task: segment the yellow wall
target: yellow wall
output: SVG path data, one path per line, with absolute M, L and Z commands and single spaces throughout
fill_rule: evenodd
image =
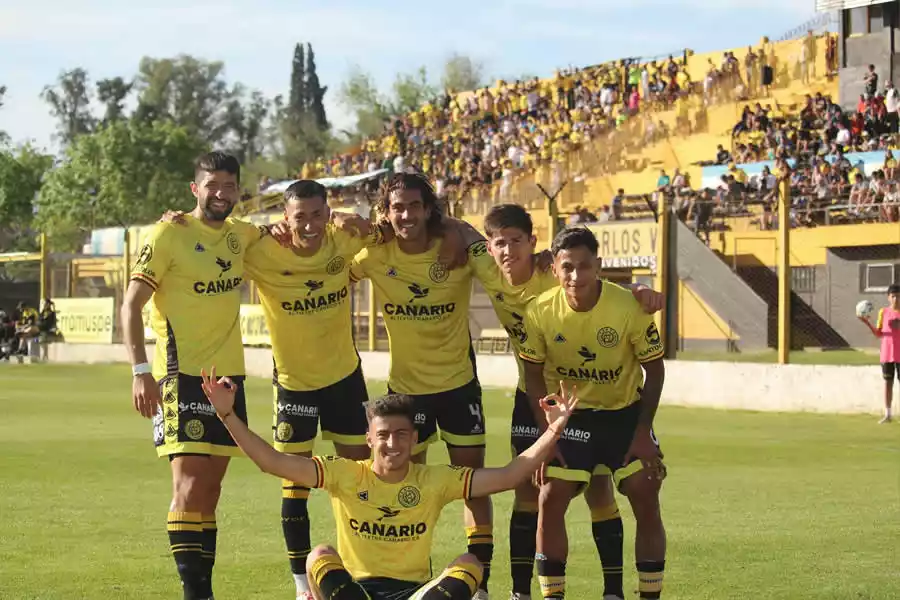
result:
M 696 340 L 735 340 L 740 339 L 736 332 L 730 331 L 726 322 L 718 316 L 716 312 L 697 294 L 681 281 L 679 281 L 678 290 L 678 308 L 677 312 L 678 322 L 678 332 L 680 338 Z
M 791 266 L 808 266 L 825 264 L 827 247 L 860 247 L 864 246 L 900 244 L 900 223 L 877 223 L 871 224 L 837 225 L 825 227 L 792 229 L 791 234 Z M 726 232 L 712 235 L 711 248 L 725 256 L 727 261 L 732 264 L 732 257 L 737 257 L 737 266 L 747 266 L 762 265 L 773 267 L 777 264 L 777 231 L 748 231 L 744 232 Z

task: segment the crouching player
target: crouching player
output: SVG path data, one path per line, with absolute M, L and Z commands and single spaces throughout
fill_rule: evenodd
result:
M 630 291 L 599 278 L 598 241 L 588 229 L 576 228 L 562 231 L 552 243 L 553 268 L 561 287 L 543 293 L 528 306 L 520 355 L 525 362 L 525 386 L 539 428 L 546 426 L 538 405 L 546 393 L 545 372 L 551 381 L 578 385 L 582 408 L 574 413 L 559 443 L 556 455 L 560 459 L 547 465 L 540 492 L 537 550 L 537 571 L 544 599 L 565 597 L 565 571 L 568 548 L 565 517 L 570 501 L 599 473 L 611 474 L 620 492 L 628 498 L 637 521 L 635 552 L 640 598 L 659 598 L 662 586 L 666 539 L 659 506 L 659 489 L 666 470 L 652 427 L 664 380 L 663 345 L 653 318 L 645 313 Z
M 361 462 L 337 457 L 305 457 L 277 452 L 234 415 L 234 400 L 238 385 L 226 378 L 216 379 L 214 367 L 210 375 L 203 374 L 204 391 L 240 448 L 265 472 L 312 487 L 325 489 L 331 495 L 338 536 L 338 552 L 327 546 L 318 546 L 309 554 L 307 571 L 313 593 L 319 600 L 434 600 L 438 599 L 469 600 L 477 591 L 482 575 L 481 563 L 471 554 L 460 555 L 437 578 L 432 577 L 430 560 L 432 536 L 443 506 L 453 501 L 487 496 L 512 489 L 526 479 L 549 457 L 579 400 L 563 387 L 560 394 L 539 399 L 545 431 L 531 447 L 502 468 L 479 468 L 418 464 L 411 461 L 412 451 L 418 441 L 415 425 L 416 408 L 411 397 L 394 393 L 367 403 L 369 426 L 366 436 L 373 458 Z

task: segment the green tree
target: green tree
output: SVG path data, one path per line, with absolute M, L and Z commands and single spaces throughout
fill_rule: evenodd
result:
M 32 228 L 35 200 L 45 174 L 53 166 L 53 158 L 36 150 L 28 144 L 16 149 L 4 148 L 0 150 L 0 252 L 14 251 L 29 251 L 37 249 L 36 237 Z
M 427 102 L 437 97 L 438 92 L 436 88 L 429 83 L 426 69 L 424 66 L 410 74 L 397 74 L 392 88 L 393 96 L 390 101 L 390 113 L 399 115 L 413 112 Z
M 3 85 L 0 85 L 0 108 L 4 107 L 3 106 L 3 102 L 4 96 L 7 90 L 7 87 Z M 0 145 L 7 143 L 9 138 L 5 131 L 0 130 Z
M 376 83 L 373 77 L 355 65 L 339 90 L 339 101 L 347 108 L 353 112 L 356 118 L 355 134 L 362 137 L 372 137 L 380 134 L 391 115 L 390 100 L 386 98 L 378 91 Z
M 441 80 L 441 84 L 444 90 L 449 90 L 457 93 L 477 89 L 487 84 L 485 73 L 484 64 L 467 56 L 454 53 L 446 60 Z
M 314 51 L 311 44 L 307 44 L 306 87 L 307 106 L 312 117 L 319 130 L 324 131 L 329 129 L 329 125 L 324 104 L 324 96 L 327 90 L 327 86 L 322 86 L 318 77 Z
M 134 82 L 127 82 L 121 77 L 99 80 L 96 85 L 97 93 L 97 98 L 104 106 L 104 115 L 102 123 L 105 125 L 124 118 L 124 102 L 134 86 Z
M 186 129 L 188 133 L 199 138 L 212 146 L 221 142 L 229 135 L 228 109 L 233 98 L 241 91 L 237 88 L 230 88 L 224 78 L 224 63 L 216 61 L 210 62 L 187 55 L 181 55 L 175 58 L 158 59 L 146 57 L 141 60 L 135 84 L 138 92 L 138 107 L 135 117 L 145 122 L 167 119 Z
M 240 85 L 237 89 L 237 94 L 230 102 L 226 112 L 226 119 L 229 129 L 232 133 L 228 146 L 230 150 L 239 160 L 241 164 L 245 164 L 256 159 L 263 153 L 265 146 L 265 138 L 264 134 L 265 122 L 271 103 L 260 91 L 254 91 L 248 96 Z
M 187 129 L 169 121 L 144 123 L 134 120 L 114 122 L 92 134 L 80 136 L 66 151 L 62 164 L 47 175 L 38 198 L 37 224 L 48 236 L 52 249 L 73 251 L 82 243 L 87 232 L 94 228 L 152 222 L 166 209 L 190 209 L 193 203 L 187 183 L 193 179 L 192 165 L 195 157 L 208 149 L 206 142 Z
M 297 43 L 295 46 L 293 59 L 288 103 L 285 112 L 283 116 L 297 123 L 302 122 L 306 116 L 309 108 L 307 100 L 306 81 L 306 65 L 304 47 L 301 43 Z
M 46 86 L 40 96 L 51 106 L 51 113 L 57 120 L 57 137 L 63 146 L 68 146 L 80 135 L 90 132 L 94 126 L 95 120 L 90 110 L 89 80 L 87 72 L 83 69 L 78 68 L 62 72 L 59 76 L 55 86 Z

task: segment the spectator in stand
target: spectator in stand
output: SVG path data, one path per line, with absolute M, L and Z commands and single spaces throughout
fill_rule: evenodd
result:
M 878 88 L 878 76 L 875 69 L 875 66 L 870 64 L 867 72 L 864 76 L 865 94 L 870 97 L 874 96 Z
M 617 193 L 613 198 L 611 202 L 612 216 L 612 220 L 622 220 L 622 212 L 623 205 L 625 198 L 625 194 L 624 189 L 620 188 Z
M 897 115 L 900 110 L 900 94 L 891 81 L 886 81 L 884 93 L 887 124 L 887 133 L 896 134 L 900 131 L 900 116 Z
M 732 157 L 730 153 L 723 147 L 720 143 L 717 147 L 716 164 L 720 165 L 725 164 L 731 162 Z

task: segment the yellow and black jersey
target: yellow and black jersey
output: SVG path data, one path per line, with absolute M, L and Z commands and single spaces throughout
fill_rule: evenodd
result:
M 371 467 L 371 461 L 353 461 L 336 457 L 318 457 L 313 457 L 317 473 L 316 487 L 326 490 L 331 497 L 337 532 L 338 551 L 349 573 L 356 579 L 379 577 L 414 582 L 426 582 L 432 578 L 430 558 L 434 530 L 443 506 L 455 500 L 469 498 L 473 473 L 471 468 L 442 465 L 410 464 L 406 477 L 398 483 L 385 483 L 376 476 Z
M 368 244 L 375 244 L 376 236 L 366 238 L 354 237 L 329 223 L 320 250 L 311 256 L 300 256 L 271 238 L 264 239 L 247 252 L 245 259 L 247 275 L 257 283 L 260 298 L 271 338 L 277 384 L 290 391 L 308 391 L 321 389 L 344 379 L 358 367 L 359 359 L 352 337 L 349 267 L 354 256 Z
M 483 241 L 469 248 L 470 258 L 468 267 L 449 271 L 438 260 L 440 239 L 427 252 L 407 255 L 393 240 L 387 244 L 363 249 L 353 261 L 351 276 L 353 280 L 372 279 L 389 338 L 391 363 L 388 384 L 395 392 L 415 395 L 436 393 L 456 389 L 470 382 L 475 377 L 468 320 L 472 277 L 477 265 L 491 259 Z
M 244 279 L 244 252 L 263 236 L 261 230 L 251 224 L 228 218 L 221 228 L 213 228 L 187 214 L 184 224 L 158 223 L 145 239 L 131 274 L 131 279 L 141 281 L 153 288 L 150 316 L 151 326 L 157 337 L 156 349 L 153 363 L 153 376 L 158 379 L 178 373 L 199 376 L 201 368 L 215 367 L 221 375 L 243 375 L 245 370 L 239 318 L 240 300 L 240 287 Z
M 638 400 L 643 378 L 641 364 L 663 358 L 663 345 L 653 317 L 645 313 L 630 291 L 605 280 L 598 303 L 590 311 L 577 312 L 569 306 L 562 288 L 545 292 L 528 306 L 525 323 L 526 339 L 520 351 L 520 357 L 529 362 L 545 364 L 544 373 L 551 391 L 562 381 L 576 384 L 581 408 L 616 410 L 629 406 Z
M 496 315 L 509 336 L 516 357 L 519 374 L 518 388 L 525 391 L 524 368 L 519 355 L 527 336 L 524 323 L 527 305 L 545 291 L 558 287 L 558 281 L 551 271 L 543 271 L 535 270 L 529 280 L 519 285 L 512 285 L 507 281 L 499 267 L 491 257 L 491 261 L 472 262 L 475 274 L 489 296 Z

